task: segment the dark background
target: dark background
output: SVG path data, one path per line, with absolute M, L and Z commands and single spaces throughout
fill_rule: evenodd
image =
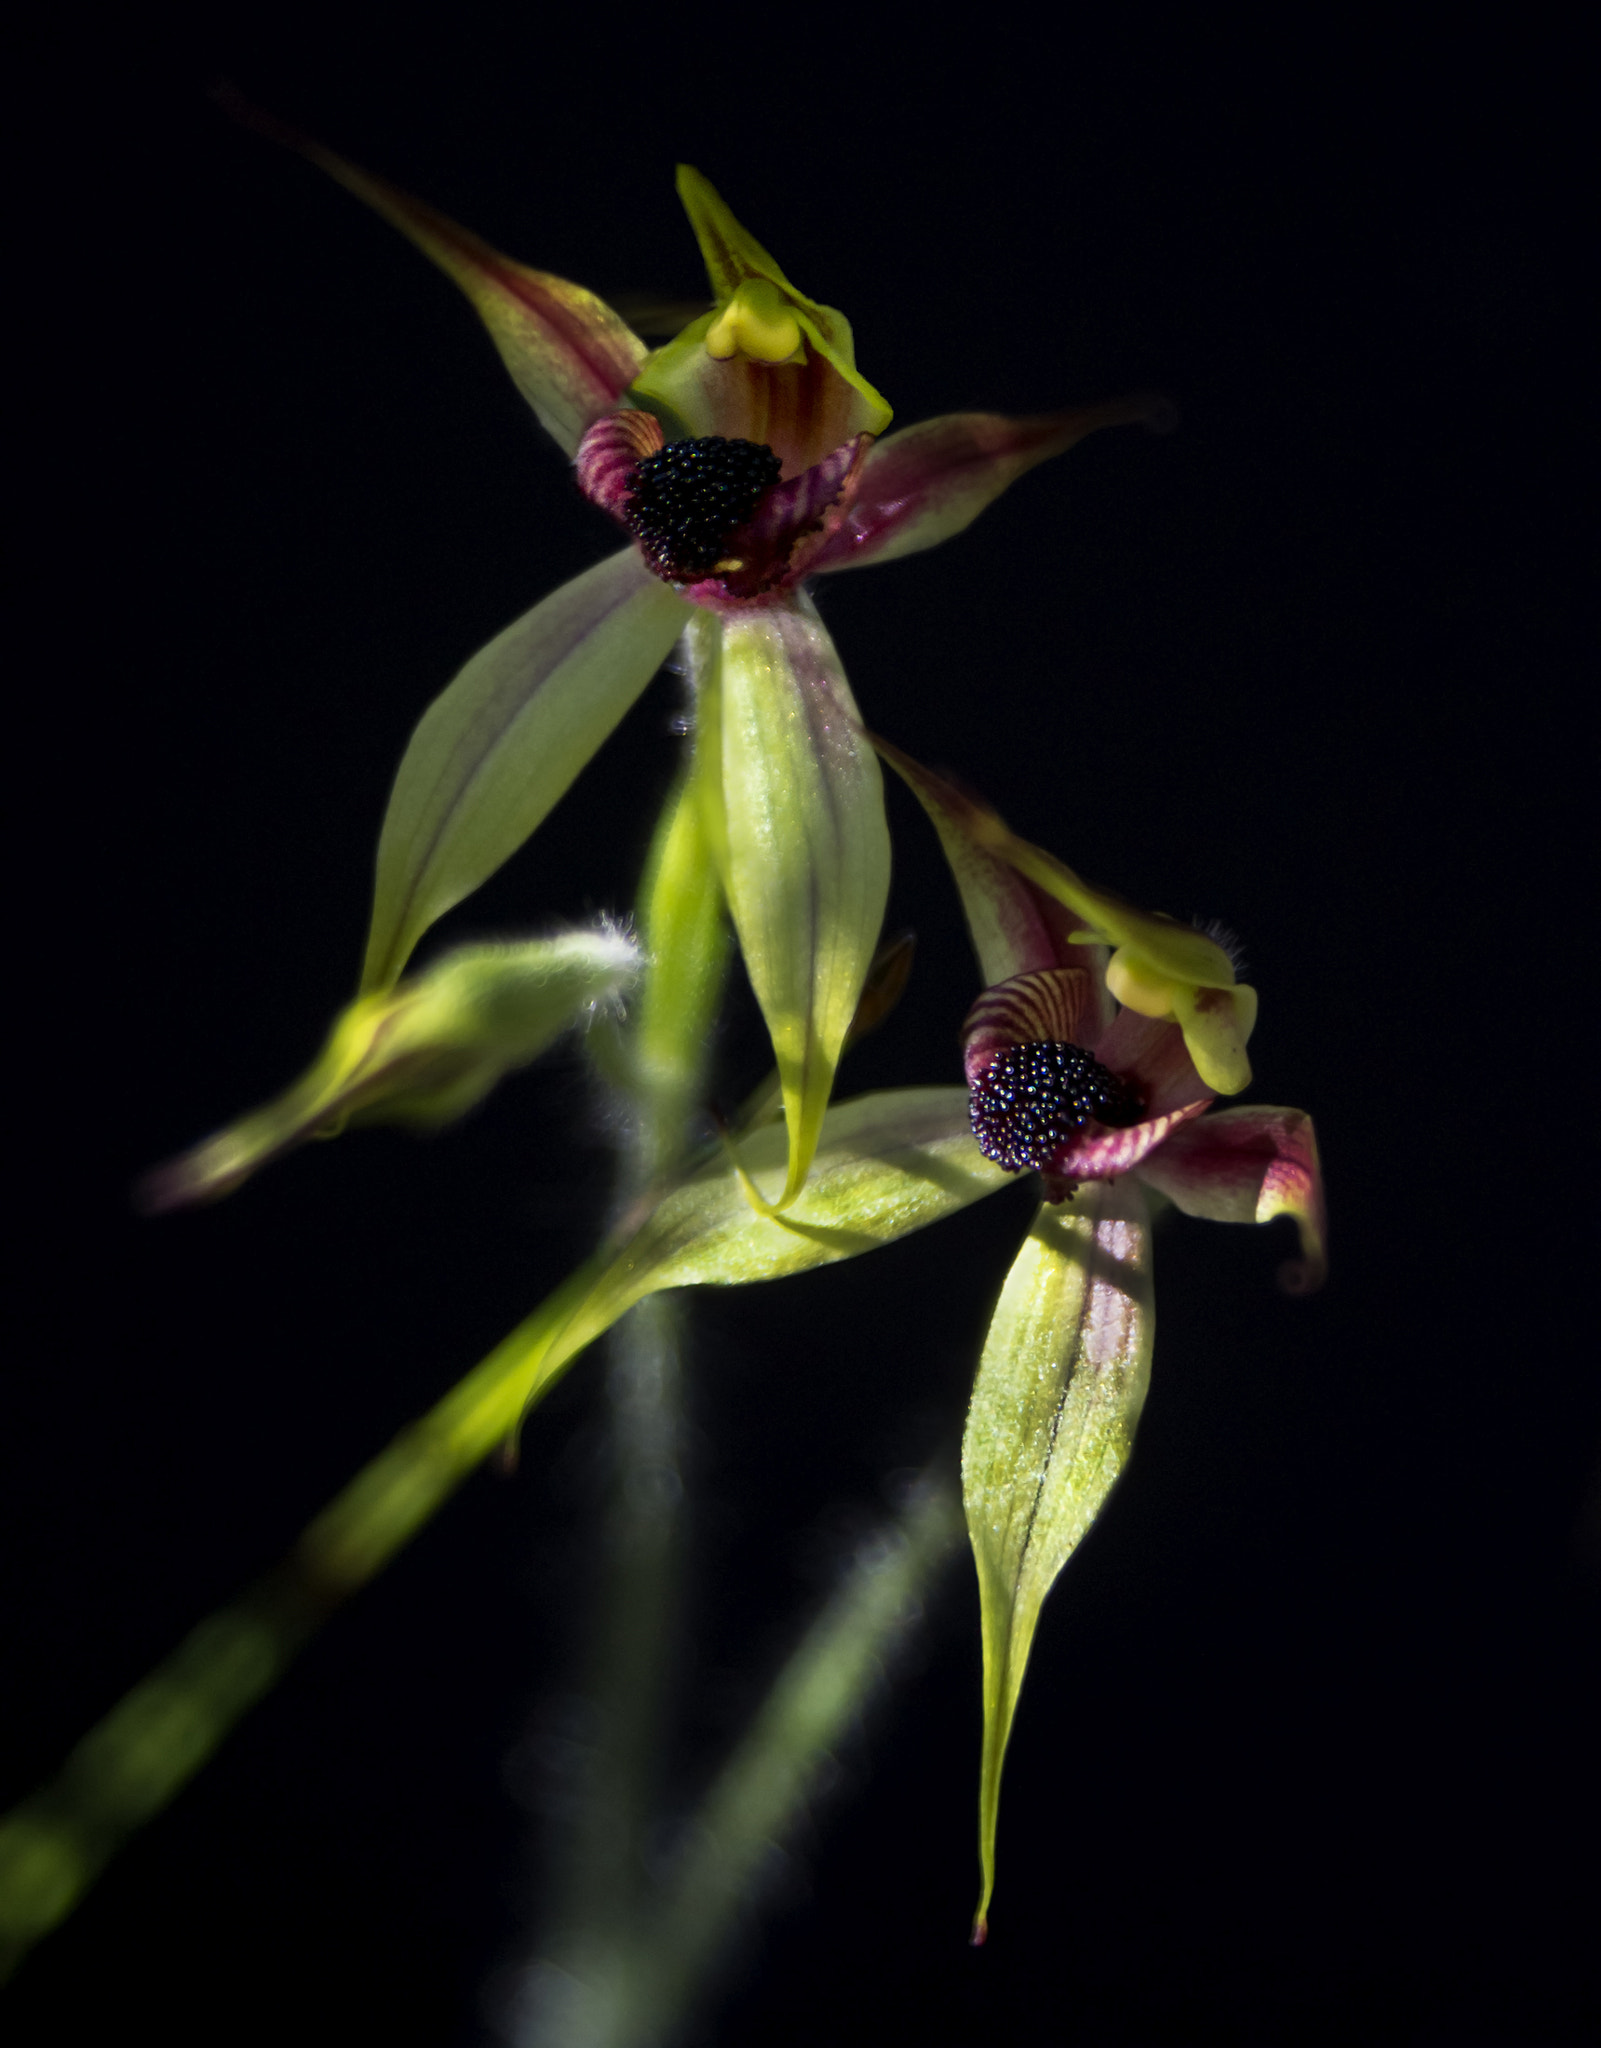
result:
M 1577 2043 L 1601 2023 L 1595 1938 L 1598 1391 L 1578 1306 L 1592 1270 L 1585 939 L 1575 864 L 1593 822 L 1579 610 L 1586 382 L 1575 369 L 1577 132 L 1562 48 L 1351 49 L 1309 25 L 1292 41 L 1047 47 L 997 23 L 941 49 L 796 11 L 756 23 L 709 10 L 624 36 L 436 22 L 427 43 L 269 32 L 80 45 L 41 75 L 28 209 L 45 231 L 21 325 L 41 353 L 19 413 L 46 454 L 28 497 L 16 811 L 37 810 L 12 887 L 22 1039 L 12 1058 L 20 1336 L 7 1386 L 4 1784 L 18 1795 L 197 1619 L 270 1562 L 357 1466 L 448 1387 L 582 1255 L 605 1199 L 607 1152 L 577 1057 L 563 1055 L 433 1142 L 374 1132 L 295 1156 L 216 1211 L 149 1224 L 129 1212 L 131 1178 L 291 1077 L 353 984 L 386 785 L 413 721 L 467 654 L 610 545 L 449 284 L 327 180 L 215 114 L 201 90 L 217 74 L 526 260 L 614 293 L 702 289 L 671 166 L 696 161 L 805 289 L 843 308 L 901 423 L 972 406 L 1024 412 L 1154 385 L 1181 407 L 1176 435 L 1106 434 L 1028 479 L 948 548 L 825 585 L 819 597 L 871 722 L 991 794 L 1018 827 L 1132 898 L 1235 924 L 1263 998 L 1254 1095 L 1316 1114 L 1331 1188 L 1334 1277 L 1310 1302 L 1276 1293 L 1279 1232 L 1163 1227 L 1155 1383 L 1132 1473 L 1047 1607 L 1008 1766 L 992 1944 L 967 1950 L 978 1729 L 976 1599 L 962 1566 L 784 1870 L 696 2042 Z M 539 1810 L 559 1803 L 604 1467 L 600 1360 L 588 1360 L 535 1417 L 515 1481 L 482 1475 L 359 1601 L 16 1980 L 17 2039 L 472 2042 L 540 1904 Z M 699 1307 L 689 1477 L 697 1517 L 666 1810 L 679 1813 L 903 1471 L 954 1442 L 983 1324 L 1029 1207 L 1022 1189 L 868 1263 Z M 530 847 L 441 933 L 510 932 L 625 904 L 677 743 L 662 679 Z M 926 829 L 892 790 L 897 918 L 923 942 L 910 995 L 844 1085 L 949 1079 L 973 968 Z M 730 1091 L 760 1066 L 747 1017 L 725 1048 Z

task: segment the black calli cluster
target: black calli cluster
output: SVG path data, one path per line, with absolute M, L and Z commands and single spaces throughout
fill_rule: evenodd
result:
M 635 465 L 628 478 L 627 522 L 656 571 L 673 582 L 691 582 L 709 574 L 723 556 L 729 536 L 749 519 L 760 497 L 780 480 L 781 461 L 770 447 L 746 440 L 712 436 L 671 442 Z
M 1092 1119 L 1119 1128 L 1138 1122 L 1143 1109 L 1126 1085 L 1086 1050 L 1070 1043 L 1042 1041 L 1012 1045 L 999 1051 L 971 1092 L 972 1129 L 984 1154 L 1010 1171 L 1047 1167 L 1051 1158 Z

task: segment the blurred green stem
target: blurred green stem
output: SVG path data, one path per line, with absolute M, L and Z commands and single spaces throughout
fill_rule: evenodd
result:
M 898 1649 L 921 1616 L 924 1597 L 962 1543 L 963 1519 L 955 1479 L 942 1473 L 920 1480 L 899 1520 L 864 1548 L 782 1669 L 743 1738 L 685 1828 L 653 1904 L 635 1919 L 633 1939 L 607 1952 L 572 1944 L 562 1956 L 536 1964 L 525 1989 L 517 2039 L 522 2048 L 667 2048 L 691 2018 L 726 1952 L 761 1901 L 761 1893 L 808 1803 L 823 1789 L 833 1752 L 853 1731 Z
M 942 1477 L 923 1479 L 899 1522 L 862 1551 L 779 1675 L 747 1733 L 691 1821 L 630 1975 L 630 2000 L 605 2048 L 643 2048 L 672 2038 L 759 1895 L 770 1866 L 819 1786 L 819 1779 L 841 1739 L 851 1733 L 901 1642 L 920 1617 L 924 1596 L 961 1541 L 964 1523 L 955 1485 Z
M 624 1317 L 609 1339 L 610 1482 L 592 1638 L 584 1746 L 574 1821 L 555 1875 L 553 1950 L 564 1973 L 584 1983 L 615 1984 L 628 1974 L 643 1894 L 645 1857 L 680 1609 L 682 1485 L 678 1468 L 682 1405 L 679 1354 L 684 1314 L 675 1296 L 646 1300 Z M 625 1112 L 617 1207 L 623 1212 L 677 1167 L 706 1094 L 708 1055 L 727 972 L 728 940 L 721 893 L 687 766 L 664 805 L 641 882 L 638 923 L 647 963 L 635 1017 L 597 1040 L 595 1065 Z

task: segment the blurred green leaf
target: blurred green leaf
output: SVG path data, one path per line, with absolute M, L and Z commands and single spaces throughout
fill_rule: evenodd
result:
M 348 1122 L 400 1122 L 429 1128 L 456 1118 L 483 1098 L 506 1073 L 533 1060 L 565 1030 L 621 993 L 640 969 L 640 951 L 628 936 L 603 928 L 517 944 L 460 948 L 388 993 L 362 996 L 339 1016 L 322 1052 L 305 1075 L 282 1095 L 146 1177 L 138 1191 L 139 1204 L 153 1214 L 230 1193 L 268 1161 L 313 1136 L 333 1136 Z

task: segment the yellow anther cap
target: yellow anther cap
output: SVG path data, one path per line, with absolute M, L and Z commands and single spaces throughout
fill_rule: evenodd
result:
M 780 288 L 765 278 L 751 278 L 741 283 L 705 336 L 706 352 L 716 360 L 727 360 L 739 355 L 756 361 L 773 364 L 805 360 L 800 326 L 790 305 Z

